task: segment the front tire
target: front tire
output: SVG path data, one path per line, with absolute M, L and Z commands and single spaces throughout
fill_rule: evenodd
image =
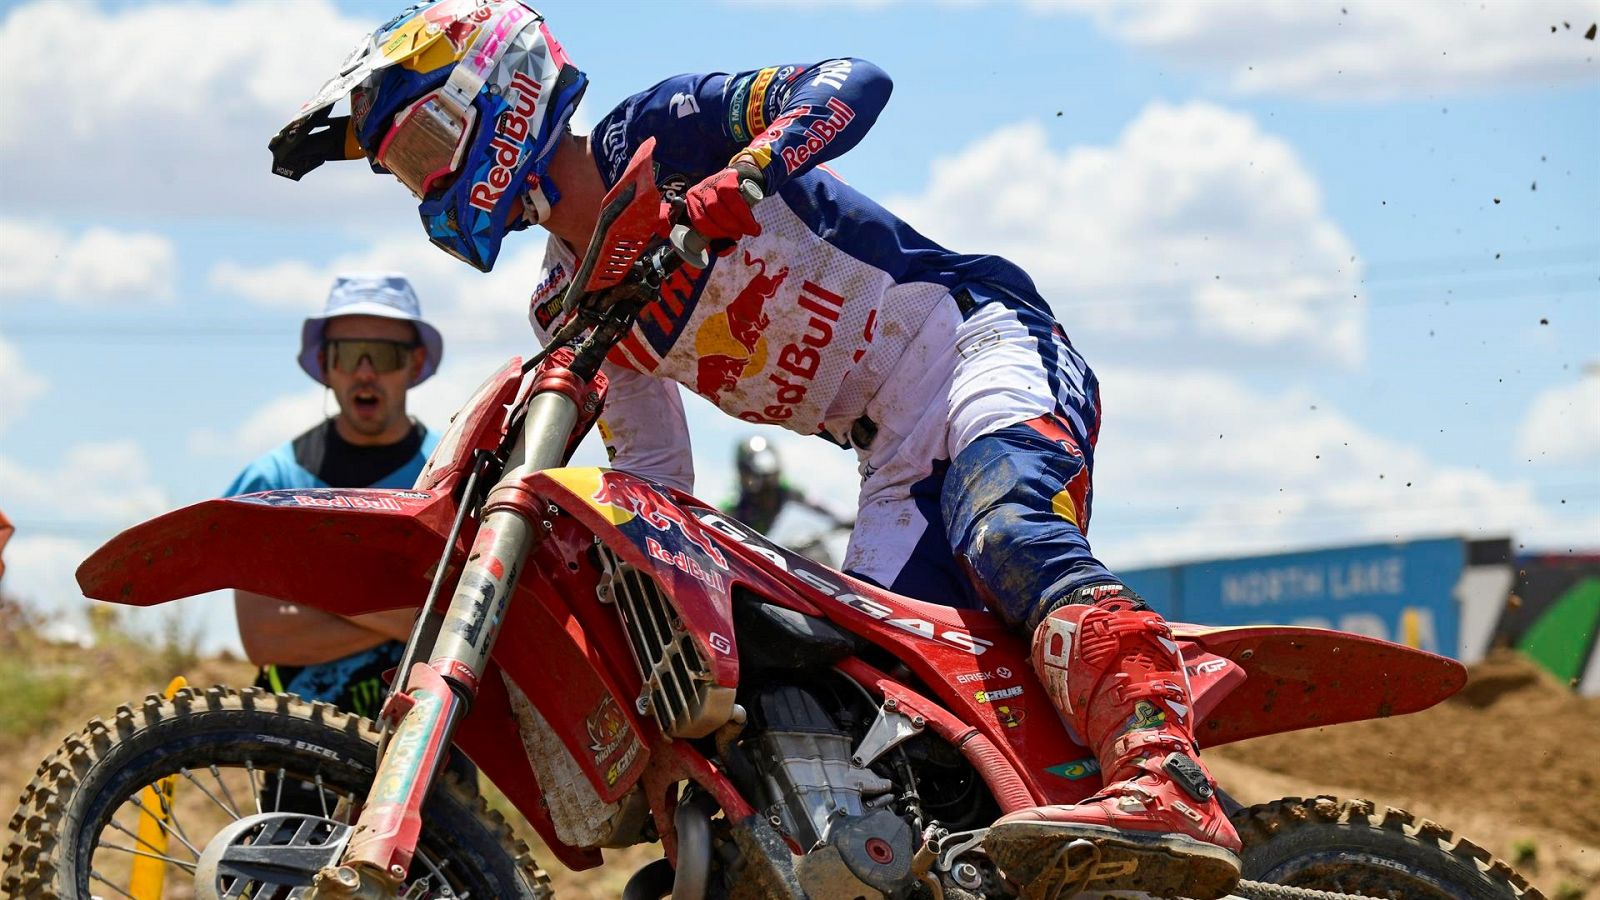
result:
M 1409 900 L 1543 900 L 1543 896 L 1507 864 L 1492 857 L 1488 851 L 1430 821 L 1393 807 L 1377 807 L 1367 800 L 1340 800 L 1324 796 L 1311 799 L 1287 798 L 1243 809 L 1231 818 L 1245 846 L 1241 854 L 1244 879 L 1318 890 Z
M 145 825 L 139 805 L 145 787 L 173 775 L 181 801 L 170 807 L 170 858 L 165 856 L 165 879 L 174 889 L 193 876 L 190 858 L 205 847 L 195 825 L 237 819 L 285 794 L 269 788 L 274 782 L 321 786 L 311 794 L 333 818 L 367 793 L 375 770 L 377 733 L 370 721 L 288 695 L 216 687 L 200 691 L 184 689 L 168 700 L 157 696 L 120 707 L 110 723 L 95 718 L 41 764 L 10 822 L 14 835 L 4 854 L 0 891 L 8 897 L 72 900 L 107 892 L 120 895 L 131 860 L 117 854 L 129 845 L 146 859 L 152 854 L 127 823 Z M 547 877 L 498 813 L 489 810 L 471 789 L 447 778 L 437 784 L 425 806 L 413 878 L 433 879 L 420 896 L 453 896 L 470 890 L 472 897 L 538 898 L 551 896 Z

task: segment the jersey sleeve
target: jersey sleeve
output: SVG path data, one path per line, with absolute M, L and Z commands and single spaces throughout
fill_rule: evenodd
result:
M 860 141 L 888 100 L 892 87 L 889 77 L 869 61 L 841 57 L 807 65 L 779 65 L 738 73 L 688 74 L 673 76 L 624 101 L 600 121 L 594 130 L 595 152 L 606 185 L 614 184 L 637 146 L 648 136 L 657 139 L 655 159 L 664 170 L 705 175 L 724 167 L 740 154 L 761 168 L 769 195 L 776 192 L 788 180 L 848 150 Z
M 888 76 L 876 66 L 862 59 L 837 58 L 806 66 L 769 67 L 731 77 L 724 91 L 723 121 L 731 138 L 763 172 L 768 194 L 775 193 L 789 180 L 853 148 L 868 131 L 888 101 L 893 85 Z
M 693 492 L 694 476 L 691 444 L 679 386 L 672 381 L 607 364 L 603 367 L 610 380 L 606 404 L 598 425 L 613 467 L 689 493 Z

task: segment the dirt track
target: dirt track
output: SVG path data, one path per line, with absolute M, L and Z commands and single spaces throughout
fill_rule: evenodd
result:
M 1582 698 L 1518 654 L 1502 650 L 1472 669 L 1468 686 L 1456 698 L 1415 715 L 1348 724 L 1251 740 L 1209 751 L 1220 781 L 1244 802 L 1257 802 L 1287 793 L 1362 796 L 1431 817 L 1510 860 L 1520 852 L 1533 854 L 1519 865 L 1549 897 L 1573 897 L 1572 888 L 1600 896 L 1600 698 Z
M 1600 899 L 1600 729 L 1600 700 L 1579 698 L 1521 657 L 1506 653 L 1474 668 L 1468 687 L 1458 698 L 1416 715 L 1259 739 L 1209 750 L 1205 755 L 1223 786 L 1244 803 L 1329 793 L 1342 797 L 1364 797 L 1433 818 L 1511 862 L 1519 851 L 1532 854 L 1518 865 L 1551 900 Z M 104 676 L 93 680 L 93 690 L 71 696 L 56 722 L 38 733 L 0 740 L 0 793 L 6 814 L 38 761 L 51 751 L 60 737 L 94 715 L 102 715 L 140 691 L 117 656 L 71 651 Z M 654 847 L 608 852 L 605 868 L 580 875 L 561 870 L 547 851 L 537 855 L 551 870 L 560 895 L 568 900 L 615 897 L 633 869 L 654 856 Z M 197 683 L 248 682 L 249 668 L 237 662 L 205 661 L 194 674 Z

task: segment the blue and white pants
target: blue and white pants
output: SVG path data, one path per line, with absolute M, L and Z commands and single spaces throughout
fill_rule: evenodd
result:
M 858 450 L 863 480 L 858 517 L 843 569 L 905 596 L 950 606 L 993 609 L 1015 628 L 1032 630 L 1049 602 L 1080 586 L 1116 580 L 1092 554 L 1085 535 L 1091 509 L 1093 453 L 1099 427 L 1099 384 L 1040 298 L 1014 296 L 976 284 L 960 291 L 926 323 L 866 412 L 878 431 L 868 447 Z

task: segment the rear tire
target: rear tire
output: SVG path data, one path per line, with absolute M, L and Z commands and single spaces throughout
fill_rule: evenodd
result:
M 1392 807 L 1378 807 L 1366 800 L 1340 800 L 1325 796 L 1310 799 L 1286 798 L 1241 810 L 1231 818 L 1244 844 L 1241 854 L 1244 879 L 1318 890 L 1410 900 L 1544 900 L 1542 895 L 1509 866 L 1481 848 L 1437 824 Z
M 97 849 L 107 854 L 129 839 L 115 832 L 114 818 L 129 797 L 166 776 L 209 772 L 213 764 L 236 774 L 247 765 L 252 786 L 257 772 L 287 772 L 307 782 L 319 778 L 330 796 L 364 796 L 374 775 L 377 733 L 371 722 L 323 704 L 252 688 L 235 690 L 219 686 L 201 691 L 184 689 L 168 700 L 157 695 L 119 708 L 110 724 L 96 718 L 41 764 L 10 822 L 14 835 L 0 860 L 5 864 L 0 890 L 5 896 L 47 900 L 89 897 L 105 889 L 90 883 Z M 448 778 L 438 783 L 425 805 L 417 856 L 445 869 L 456 893 L 470 889 L 472 896 L 521 899 L 551 897 L 548 878 L 497 812 L 489 810 L 473 790 Z M 247 814 L 253 811 L 248 792 L 230 797 Z M 187 872 L 168 863 L 168 881 L 189 877 Z M 202 791 L 179 780 L 179 788 L 197 797 Z M 212 790 L 220 795 L 223 782 L 219 777 Z

